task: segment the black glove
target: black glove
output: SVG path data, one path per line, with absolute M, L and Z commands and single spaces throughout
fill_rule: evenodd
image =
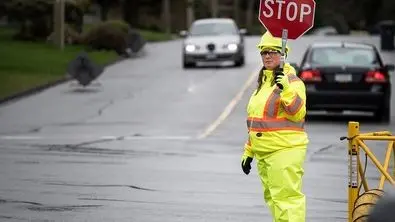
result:
M 247 175 L 250 173 L 251 165 L 252 160 L 253 162 L 253 158 L 249 157 L 246 157 L 248 158 L 242 160 L 241 166 L 244 173 Z
M 284 68 L 276 68 L 274 71 L 274 80 L 277 86 L 282 90 L 284 88 L 282 84 L 280 82 L 284 76 L 283 69 Z

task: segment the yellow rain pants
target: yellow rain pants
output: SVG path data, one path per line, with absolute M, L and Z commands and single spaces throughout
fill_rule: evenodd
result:
M 264 198 L 273 216 L 275 222 L 305 222 L 306 201 L 305 196 L 302 192 L 302 177 L 304 174 L 303 165 L 306 153 L 306 149 L 291 148 L 289 149 L 283 149 L 275 152 L 264 158 L 257 160 L 257 167 L 263 188 Z

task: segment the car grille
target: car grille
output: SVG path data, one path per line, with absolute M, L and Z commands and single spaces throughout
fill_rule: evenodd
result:
M 215 49 L 215 45 L 212 43 L 210 43 L 207 45 L 207 49 L 210 51 L 214 51 Z

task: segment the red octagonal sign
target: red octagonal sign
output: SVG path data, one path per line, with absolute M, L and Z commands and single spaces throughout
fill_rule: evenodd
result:
M 316 4 L 314 0 L 260 0 L 259 20 L 268 31 L 275 37 L 282 38 L 282 30 L 285 29 L 288 31 L 288 39 L 297 39 L 313 27 L 314 23 L 315 7 Z

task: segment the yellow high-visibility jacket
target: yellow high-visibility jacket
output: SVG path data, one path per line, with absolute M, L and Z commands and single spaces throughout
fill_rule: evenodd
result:
M 248 139 L 244 148 L 244 155 L 250 157 L 263 158 L 273 152 L 281 149 L 298 148 L 305 149 L 309 141 L 307 134 L 304 129 L 304 120 L 306 113 L 306 95 L 304 82 L 295 75 L 295 69 L 288 63 L 284 63 L 284 72 L 290 84 L 288 88 L 282 91 L 274 83 L 274 76 L 273 71 L 267 70 L 261 70 L 264 72 L 262 85 L 259 91 L 255 90 L 251 96 L 247 107 L 248 119 L 247 117 Z

